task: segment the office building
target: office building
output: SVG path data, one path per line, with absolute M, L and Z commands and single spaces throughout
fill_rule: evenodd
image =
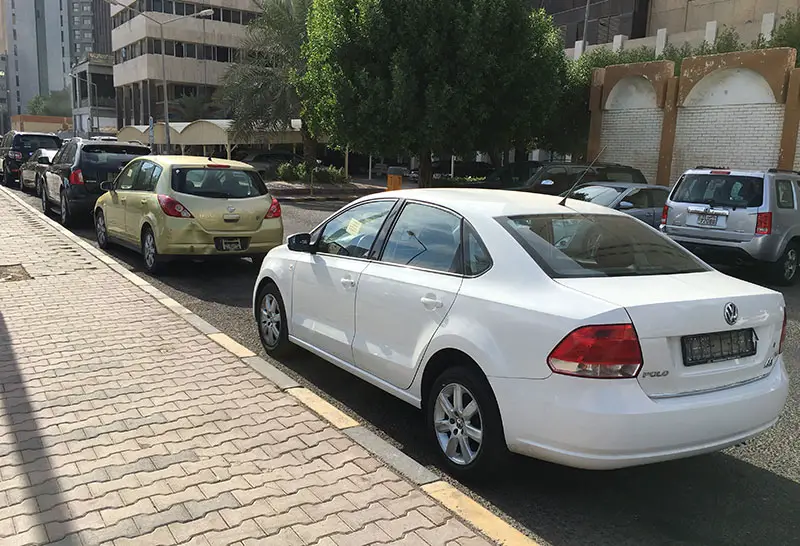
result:
M 642 37 L 646 35 L 650 0 L 589 0 L 589 13 L 586 38 L 583 36 L 586 7 L 586 0 L 549 0 L 544 3 L 545 10 L 553 16 L 554 24 L 562 29 L 565 43 L 569 46 L 580 40 L 586 40 L 590 44 L 610 43 L 615 35 L 622 34 L 632 38 Z
M 70 19 L 69 23 L 70 31 L 71 56 L 73 60 L 73 64 L 89 52 L 111 54 L 111 5 L 104 0 L 70 0 Z
M 72 92 L 72 111 L 73 125 L 76 135 L 86 137 L 101 133 L 114 132 L 116 128 L 116 108 L 115 91 L 113 83 L 113 56 L 88 52 L 72 68 L 71 75 L 73 79 Z
M 194 1 L 152 0 L 118 0 L 134 9 L 112 6 L 112 47 L 114 54 L 114 82 L 117 92 L 117 126 L 147 124 L 150 116 L 157 120 L 163 119 L 164 87 L 162 83 L 162 62 L 164 60 L 168 79 L 166 93 L 170 101 L 185 95 L 198 94 L 211 97 L 220 79 L 234 59 L 248 23 L 260 12 L 254 0 L 216 0 Z M 192 16 L 206 9 L 213 9 L 213 16 L 208 18 L 196 18 Z M 160 40 L 162 28 L 164 40 Z

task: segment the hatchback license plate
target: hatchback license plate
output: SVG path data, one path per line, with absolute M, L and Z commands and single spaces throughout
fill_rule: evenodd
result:
M 688 336 L 681 337 L 681 341 L 684 365 L 691 366 L 751 356 L 757 353 L 756 337 L 752 328 L 738 330 Z
M 221 239 L 221 246 L 223 251 L 239 251 L 242 249 L 241 240 L 237 238 L 233 239 Z
M 718 222 L 718 217 L 719 216 L 715 215 L 702 214 L 698 216 L 697 224 L 705 226 L 716 226 Z

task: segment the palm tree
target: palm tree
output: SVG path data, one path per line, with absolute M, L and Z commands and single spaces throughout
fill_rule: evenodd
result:
M 308 39 L 306 28 L 306 18 L 313 0 L 256 0 L 263 12 L 249 24 L 240 48 L 239 59 L 229 69 L 222 79 L 220 98 L 232 114 L 233 123 L 231 129 L 234 135 L 245 138 L 258 131 L 288 129 L 291 119 L 302 119 L 301 137 L 303 142 L 304 160 L 309 166 L 315 163 L 316 141 L 302 117 L 302 99 L 296 84 L 305 72 L 306 65 L 302 50 Z
M 182 95 L 179 99 L 170 102 L 171 120 L 174 115 L 174 121 L 181 121 L 188 122 L 203 119 L 214 119 L 218 113 L 218 107 L 213 104 L 210 99 L 201 95 Z

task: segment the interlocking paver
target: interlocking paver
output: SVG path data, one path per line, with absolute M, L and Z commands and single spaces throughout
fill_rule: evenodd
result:
M 407 545 L 423 539 L 442 544 L 462 539 L 483 541 L 457 519 L 366 451 L 155 299 L 164 296 L 109 258 L 96 256 L 0 188 L 0 265 L 21 264 L 32 278 L 16 282 L 0 282 L 0 383 L 4 394 L 0 406 L 0 538 L 1 544 L 34 543 L 149 545 L 182 543 L 201 544 L 353 545 L 389 542 L 397 538 Z

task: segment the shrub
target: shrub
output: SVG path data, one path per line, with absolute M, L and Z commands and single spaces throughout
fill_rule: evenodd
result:
M 343 170 L 332 166 L 324 167 L 319 166 L 314 169 L 314 182 L 322 184 L 343 184 L 347 181 L 344 175 Z
M 294 165 L 290 163 L 284 163 L 278 166 L 276 173 L 279 180 L 288 181 L 295 181 L 299 179 L 297 171 Z

